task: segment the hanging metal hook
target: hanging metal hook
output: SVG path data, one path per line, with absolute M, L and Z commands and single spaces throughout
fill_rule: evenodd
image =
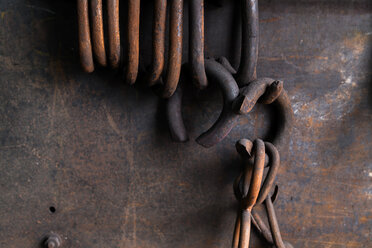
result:
M 218 120 L 214 123 L 212 127 L 198 137 L 196 142 L 205 147 L 210 147 L 218 143 L 225 138 L 234 126 L 239 115 L 249 113 L 257 101 L 267 104 L 272 102 L 282 114 L 283 118 L 283 123 L 279 124 L 276 136 L 273 142 L 276 145 L 285 140 L 284 134 L 289 133 L 293 124 L 293 114 L 289 99 L 283 87 L 283 83 L 277 80 L 266 78 L 259 79 L 247 86 L 242 88 L 240 91 L 234 78 L 230 71 L 221 64 L 214 60 L 205 59 L 205 67 L 207 76 L 210 82 L 216 82 L 220 87 L 223 93 L 224 101 L 223 108 Z M 166 108 L 172 112 L 168 112 L 169 116 L 181 116 L 180 112 L 181 108 Z M 180 127 L 180 123 L 183 119 L 177 119 L 179 123 L 173 123 L 174 118 L 169 118 L 169 127 Z M 177 134 L 177 130 L 186 133 L 186 130 L 178 128 L 170 131 L 180 137 L 186 137 L 185 135 Z M 173 99 L 167 102 L 167 105 L 173 102 L 182 102 L 178 99 Z M 178 98 L 182 97 L 179 93 L 172 98 Z M 183 139 L 176 141 L 187 141 Z
M 235 77 L 240 88 L 241 87 L 247 84 L 256 79 L 256 69 L 258 57 L 259 31 L 259 21 L 258 0 L 242 0 L 241 3 L 242 33 L 241 52 L 241 59 L 238 71 Z
M 168 67 L 165 80 L 164 87 L 162 90 L 162 97 L 167 98 L 171 97 L 175 91 L 177 87 L 179 81 L 182 63 L 182 50 L 183 28 L 183 0 L 175 0 L 171 1 L 170 12 L 170 25 L 169 29 L 170 43 L 169 48 Z
M 90 73 L 94 71 L 94 66 L 92 52 L 92 48 L 90 34 L 89 15 L 88 8 L 89 10 L 88 4 L 88 0 L 79 0 L 77 1 L 78 23 L 79 48 L 79 49 L 81 65 L 84 71 Z
M 189 3 L 190 23 L 189 28 L 190 37 L 189 42 L 189 61 L 191 69 L 192 78 L 196 86 L 200 89 L 204 89 L 208 84 L 205 70 L 204 59 L 204 0 L 190 0 Z
M 167 9 L 167 0 L 154 0 L 154 10 L 153 29 L 152 34 L 153 38 L 152 45 L 152 63 L 150 75 L 148 80 L 149 82 L 149 86 L 152 86 L 158 82 L 160 78 L 164 68 L 164 62 L 165 40 L 166 19 Z
M 128 49 L 126 69 L 126 73 L 125 77 L 128 84 L 134 84 L 136 81 L 138 73 L 139 59 L 139 35 L 140 13 L 140 0 L 129 0 L 128 3 Z
M 237 178 L 234 183 L 234 192 L 237 199 L 240 203 L 240 205 L 237 216 L 234 233 L 233 243 L 232 248 L 249 248 L 251 220 L 251 213 L 252 209 L 256 202 L 259 193 L 263 175 L 264 170 L 265 156 L 265 146 L 263 140 L 258 139 L 253 142 L 253 145 L 250 144 L 246 146 L 247 152 L 250 155 L 252 151 L 253 165 L 252 167 L 250 163 L 245 163 L 243 171 Z
M 119 0 L 107 0 L 108 23 L 108 30 L 109 52 L 109 61 L 112 69 L 117 69 L 120 63 L 120 55 L 121 51 L 120 44 L 120 38 L 119 17 Z
M 91 9 L 91 13 L 90 17 L 92 18 L 91 22 L 92 26 L 92 34 L 93 50 L 96 62 L 101 66 L 105 67 L 107 65 L 104 38 L 103 21 L 102 4 L 102 0 L 91 0 L 90 5 Z

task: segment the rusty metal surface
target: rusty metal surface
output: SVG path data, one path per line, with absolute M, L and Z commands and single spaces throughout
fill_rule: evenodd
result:
M 189 61 L 191 69 L 192 78 L 197 87 L 201 89 L 205 88 L 208 84 L 205 70 L 204 61 L 204 41 L 205 43 L 204 34 L 204 0 L 189 0 L 189 18 L 190 22 L 189 29 Z
M 108 29 L 109 51 L 109 59 L 111 67 L 114 69 L 118 68 L 120 61 L 120 55 L 121 51 L 120 40 L 119 18 L 119 0 L 107 0 L 107 9 Z
M 83 69 L 84 70 L 89 73 L 94 71 L 94 66 L 92 52 L 92 47 L 90 34 L 89 13 L 89 1 L 87 0 L 78 0 L 77 3 L 78 22 L 79 38 L 79 46 L 81 65 Z
M 241 58 L 238 71 L 237 72 L 236 79 L 239 85 L 242 86 L 247 84 L 257 78 L 256 73 L 256 69 L 258 57 L 259 39 L 259 19 L 258 0 L 241 0 L 241 28 L 242 32 L 241 39 L 242 44 L 241 47 Z
M 154 0 L 153 28 L 152 35 L 152 59 L 151 72 L 149 78 L 149 85 L 151 86 L 158 82 L 160 78 L 164 68 L 164 63 L 165 41 L 166 18 L 167 10 L 167 0 Z
M 91 11 L 90 18 L 92 19 L 91 24 L 92 41 L 93 45 L 93 50 L 95 57 L 96 60 L 99 65 L 103 67 L 107 65 L 106 54 L 104 38 L 103 21 L 103 19 L 102 0 L 91 0 L 90 3 L 90 7 Z
M 127 4 L 128 4 L 128 11 L 127 15 L 128 25 L 127 31 L 128 35 L 127 34 L 128 39 L 127 42 L 128 46 L 128 50 L 126 68 L 126 82 L 129 84 L 133 84 L 137 81 L 139 62 L 139 46 L 140 16 L 140 0 L 129 0 Z
M 124 83 L 121 76 L 102 68 L 89 75 L 82 72 L 79 64 L 78 33 L 75 1 L 4 0 L 0 4 L 0 247 L 38 247 L 48 234 L 55 233 L 61 237 L 63 247 L 230 247 L 237 205 L 230 185 L 239 173 L 240 159 L 234 148 L 235 141 L 241 138 L 256 139 L 268 135 L 276 118 L 266 106 L 258 104 L 247 116 L 239 119 L 238 124 L 224 140 L 212 148 L 204 149 L 194 141 L 197 135 L 214 123 L 222 107 L 220 92 L 216 87 L 201 92 L 185 94 L 183 116 L 190 138 L 188 143 L 172 144 L 167 127 L 163 101 L 158 99 L 141 81 L 134 88 Z M 295 247 L 369 247 L 371 243 L 372 216 L 371 212 L 372 196 L 371 182 L 372 174 L 372 110 L 371 58 L 372 6 L 368 0 L 347 1 L 288 0 L 284 1 L 259 1 L 260 40 L 257 75 L 282 80 L 289 97 L 296 121 L 291 133 L 293 137 L 283 146 L 278 146 L 281 162 L 276 181 L 280 188 L 275 210 L 283 240 L 290 242 Z M 219 1 L 223 7 L 205 1 L 205 55 L 217 58 L 226 55 L 236 69 L 239 62 L 239 6 L 230 1 Z M 140 32 L 140 75 L 152 62 L 152 1 L 142 1 Z M 257 248 L 270 246 L 255 230 L 250 240 Z M 263 221 L 269 226 L 264 209 L 257 209 Z M 189 22 L 184 14 L 184 34 L 186 38 Z M 126 16 L 120 15 L 120 26 L 126 27 Z M 183 44 L 183 59 L 187 58 L 187 44 Z
M 178 85 L 181 71 L 182 63 L 183 30 L 183 18 L 184 0 L 175 0 L 171 1 L 169 11 L 169 51 L 168 66 L 165 78 L 164 86 L 162 90 L 161 96 L 165 98 L 171 97 L 176 90 Z

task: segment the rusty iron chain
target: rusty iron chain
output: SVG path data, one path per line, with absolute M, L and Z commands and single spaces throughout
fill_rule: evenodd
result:
M 152 87 L 159 96 L 166 98 L 166 114 L 172 139 L 182 143 L 189 139 L 182 117 L 182 109 L 183 85 L 179 83 L 182 67 L 187 69 L 195 86 L 199 89 L 205 89 L 209 82 L 216 82 L 223 94 L 223 108 L 217 121 L 195 140 L 204 147 L 214 146 L 225 138 L 236 124 L 239 117 L 248 114 L 257 103 L 274 105 L 282 114 L 281 123 L 276 124 L 277 132 L 272 143 L 257 139 L 252 142 L 247 139 L 241 139 L 236 144 L 236 149 L 244 161 L 241 172 L 236 179 L 233 186 L 235 196 L 239 203 L 232 245 L 233 248 L 249 248 L 251 222 L 268 243 L 279 248 L 292 248 L 291 244 L 282 240 L 273 204 L 279 191 L 276 185 L 273 196 L 269 195 L 275 180 L 280 164 L 280 156 L 277 147 L 285 146 L 293 124 L 293 113 L 288 95 L 283 87 L 283 81 L 269 78 L 257 78 L 256 71 L 258 55 L 259 33 L 259 23 L 258 0 L 241 0 L 241 19 L 242 25 L 241 58 L 239 67 L 236 71 L 225 57 L 204 59 L 204 0 L 189 0 L 189 54 L 188 63 L 182 66 L 183 20 L 184 0 L 175 0 L 170 2 L 169 11 L 169 44 L 168 67 L 165 71 L 165 55 L 167 0 L 154 0 L 154 10 L 152 39 L 152 63 L 147 76 L 148 85 Z M 105 67 L 109 63 L 113 69 L 117 69 L 122 62 L 119 23 L 119 0 L 106 0 L 107 10 L 108 56 L 106 52 L 102 8 L 102 0 L 77 0 L 80 59 L 83 70 L 89 73 L 94 71 L 94 61 L 100 66 Z M 140 0 L 128 0 L 127 50 L 124 73 L 125 81 L 129 84 L 134 84 L 138 78 L 139 54 Z M 254 206 L 265 204 L 269 227 L 265 223 Z M 60 247 L 55 237 L 51 235 L 45 244 L 49 247 Z M 266 166 L 268 170 L 264 178 L 264 171 Z M 221 1 L 217 1 L 213 4 L 221 5 Z

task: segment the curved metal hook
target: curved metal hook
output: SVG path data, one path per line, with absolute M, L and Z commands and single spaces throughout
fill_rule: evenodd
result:
M 228 134 L 235 124 L 235 120 L 238 116 L 232 110 L 232 103 L 239 93 L 239 89 L 232 75 L 220 64 L 214 60 L 206 59 L 205 62 L 205 66 L 208 77 L 210 81 L 214 81 L 219 85 L 223 95 L 224 100 L 223 109 L 216 123 L 206 132 L 197 138 L 197 142 L 205 147 L 209 147 L 212 146 L 220 141 Z M 182 93 L 182 86 L 179 84 L 180 91 L 172 96 L 167 102 L 166 105 L 169 125 L 172 136 L 177 141 L 183 142 L 187 140 L 187 133 L 184 127 L 181 111 L 181 107 L 173 107 L 169 105 L 181 104 Z
M 93 50 L 96 61 L 99 65 L 104 67 L 107 65 L 106 54 L 104 38 L 103 21 L 102 4 L 102 0 L 91 0 L 91 13 L 90 17 L 92 18 L 92 32 Z
M 196 140 L 197 143 L 205 147 L 210 147 L 218 143 L 226 137 L 231 130 L 235 125 L 236 120 L 238 116 L 232 109 L 232 105 L 239 93 L 239 89 L 231 73 L 219 63 L 213 60 L 206 59 L 205 66 L 207 75 L 210 82 L 215 81 L 220 87 L 222 91 L 224 100 L 223 107 L 222 111 L 217 121 L 214 123 L 212 127 L 198 137 Z
M 278 98 L 282 91 L 283 87 L 283 81 L 276 80 L 269 78 L 260 78 L 253 81 L 246 86 L 240 89 L 240 93 L 239 97 L 235 100 L 234 105 L 234 109 L 240 114 L 248 114 L 253 108 L 259 99 L 262 103 L 269 104 Z
M 127 84 L 134 84 L 136 81 L 138 73 L 139 59 L 139 45 L 140 11 L 140 0 L 129 0 L 128 3 L 128 47 L 126 75 L 125 74 Z
M 259 31 L 258 5 L 258 0 L 241 0 L 242 22 L 242 31 L 241 54 L 241 60 L 239 68 L 237 73 L 235 77 L 240 87 L 245 85 L 256 79 L 256 70 L 258 55 Z
M 269 168 L 268 172 L 265 178 L 258 197 L 257 200 L 257 204 L 260 204 L 265 200 L 269 193 L 275 180 L 280 164 L 280 156 L 278 151 L 274 145 L 268 142 L 265 142 L 265 150 L 268 154 L 269 160 L 268 166 Z
M 79 43 L 79 47 L 80 59 L 81 65 L 84 71 L 90 73 L 94 71 L 94 65 L 93 61 L 92 48 L 90 34 L 89 16 L 88 11 L 88 0 L 78 0 L 77 2 L 78 20 L 78 29 Z
M 294 125 L 294 118 L 290 100 L 283 86 L 283 82 L 282 81 L 266 78 L 262 78 L 252 82 L 248 85 L 241 88 L 240 97 L 234 102 L 234 109 L 242 114 L 246 114 L 250 112 L 257 102 L 265 104 L 271 104 L 275 108 L 277 113 L 280 113 L 281 121 L 276 124 L 276 131 L 272 143 L 280 149 L 285 149 L 283 147 Z M 230 73 L 234 74 L 234 69 L 225 57 L 220 57 L 219 61 Z
M 149 85 L 152 86 L 158 82 L 160 78 L 164 68 L 164 62 L 165 40 L 166 19 L 167 7 L 167 0 L 155 0 L 154 7 L 153 33 L 152 50 L 152 65 L 151 72 L 149 78 Z
M 166 115 L 171 136 L 174 141 L 179 142 L 185 142 L 189 140 L 188 136 L 184 123 L 182 115 L 182 108 L 183 88 L 182 83 L 179 83 L 177 88 L 173 96 L 168 99 L 167 98 L 166 107 Z
M 272 103 L 282 114 L 283 118 L 283 122 L 278 124 L 276 136 L 273 142 L 276 146 L 280 145 L 285 139 L 284 134 L 289 133 L 293 125 L 293 114 L 289 99 L 283 87 L 283 82 L 268 78 L 257 79 L 247 86 L 243 87 L 240 91 L 240 96 L 238 87 L 230 71 L 221 64 L 214 60 L 206 59 L 205 64 L 206 71 L 209 81 L 218 83 L 223 93 L 224 99 L 223 109 L 219 117 L 212 127 L 198 137 L 196 142 L 205 147 L 210 147 L 218 143 L 225 138 L 234 126 L 239 114 L 248 114 L 255 105 L 257 101 L 262 102 L 267 104 Z M 170 115 L 181 116 L 181 113 L 169 112 Z M 169 123 L 169 126 L 176 126 L 176 123 Z M 181 97 L 178 93 L 174 98 Z M 180 129 L 182 132 L 186 133 L 186 130 Z M 177 141 L 185 141 L 184 139 Z M 180 137 L 184 135 L 177 135 Z
M 170 10 L 170 24 L 169 31 L 170 37 L 169 52 L 168 67 L 165 82 L 163 86 L 161 95 L 165 98 L 169 98 L 172 96 L 176 89 L 179 81 L 182 63 L 182 50 L 183 28 L 183 0 L 175 0 L 171 1 Z
M 204 89 L 208 84 L 205 70 L 204 59 L 204 0 L 189 0 L 189 8 L 190 22 L 189 31 L 190 35 L 189 40 L 189 59 L 191 66 L 191 72 L 193 80 L 196 86 L 200 89 Z
M 238 177 L 234 184 L 234 192 L 241 204 L 241 208 L 238 213 L 234 233 L 233 247 L 245 248 L 249 247 L 250 232 L 251 222 L 251 211 L 256 202 L 259 193 L 263 175 L 265 158 L 265 146 L 263 141 L 259 139 L 254 141 L 252 149 L 250 145 L 246 148 L 249 154 L 251 148 L 254 159 L 253 167 L 249 164 L 245 164 L 244 171 Z
M 119 0 L 107 0 L 108 23 L 108 30 L 109 52 L 109 59 L 111 67 L 114 69 L 118 68 L 118 67 L 120 63 L 120 39 L 119 18 Z

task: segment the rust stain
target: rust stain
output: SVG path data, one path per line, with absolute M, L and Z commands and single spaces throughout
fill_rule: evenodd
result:
M 264 19 L 260 20 L 260 23 L 267 23 L 276 22 L 280 20 L 282 18 L 278 17 L 271 17 L 273 18 Z
M 288 55 L 290 56 L 273 57 L 260 57 L 258 58 L 262 60 L 273 61 L 280 61 L 288 59 L 292 59 L 296 60 L 303 59 L 312 59 L 323 60 L 327 60 L 329 59 L 328 56 L 311 56 L 293 55 Z

